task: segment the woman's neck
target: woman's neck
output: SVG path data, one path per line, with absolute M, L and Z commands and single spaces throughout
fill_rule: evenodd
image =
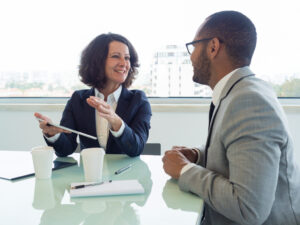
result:
M 107 85 L 106 87 L 102 89 L 98 89 L 104 96 L 104 100 L 107 101 L 108 96 L 112 93 L 116 91 L 119 87 L 121 85 Z

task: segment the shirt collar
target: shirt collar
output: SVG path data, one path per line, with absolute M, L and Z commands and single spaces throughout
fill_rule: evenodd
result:
M 122 91 L 122 85 L 120 85 L 119 88 L 112 93 L 107 97 L 107 103 L 116 102 L 118 102 L 120 96 Z M 100 98 L 104 100 L 104 96 L 96 87 L 95 89 L 95 96 Z
M 219 102 L 222 91 L 225 86 L 227 82 L 231 77 L 237 70 L 241 69 L 242 68 L 237 68 L 226 75 L 220 80 L 218 82 L 215 86 L 213 90 L 212 97 L 212 101 L 214 105 L 217 105 Z M 242 67 L 244 68 L 248 67 L 247 65 L 246 67 Z

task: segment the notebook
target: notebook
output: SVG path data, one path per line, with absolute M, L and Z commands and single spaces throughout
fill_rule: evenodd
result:
M 34 176 L 34 170 L 31 153 L 27 151 L 2 151 L 1 149 L 0 154 L 0 177 L 1 179 L 10 180 L 12 181 L 27 177 Z M 57 157 L 53 162 L 53 169 L 51 170 L 55 170 L 75 165 L 77 165 L 77 161 L 75 159 L 68 157 L 61 158 Z
M 111 182 L 104 182 L 103 184 L 94 186 L 90 186 L 78 189 L 72 189 L 72 187 L 79 185 L 85 184 L 89 184 L 88 182 L 80 183 L 71 183 L 70 196 L 73 197 L 78 197 L 99 196 L 104 196 L 123 195 L 142 194 L 145 192 L 143 186 L 137 181 L 139 180 L 114 180 Z

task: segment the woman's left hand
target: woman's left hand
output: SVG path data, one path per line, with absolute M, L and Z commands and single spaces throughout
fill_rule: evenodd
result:
M 105 118 L 110 124 L 112 128 L 113 131 L 118 131 L 120 128 L 122 124 L 122 120 L 121 119 L 114 111 L 109 104 L 108 104 L 103 100 L 99 98 L 94 96 L 90 96 L 87 100 L 87 103 L 92 107 L 96 109 L 101 117 Z

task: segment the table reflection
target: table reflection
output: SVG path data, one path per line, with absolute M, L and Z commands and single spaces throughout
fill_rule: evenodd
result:
M 140 219 L 137 212 L 131 205 L 136 204 L 140 206 L 144 206 L 151 192 L 152 186 L 151 173 L 146 163 L 138 157 L 134 158 L 124 157 L 112 157 L 106 156 L 104 163 L 104 171 L 103 178 L 116 180 L 129 179 L 138 179 L 145 190 L 145 194 L 140 195 L 136 195 L 96 197 L 92 197 L 70 198 L 69 191 L 71 183 L 84 181 L 83 166 L 75 166 L 62 170 L 57 173 L 53 174 L 52 179 L 48 180 L 35 180 L 34 198 L 32 203 L 33 207 L 40 210 L 44 210 L 40 220 L 40 224 L 55 225 L 63 224 L 66 225 L 74 225 L 78 224 L 91 225 L 103 224 L 110 225 L 140 225 Z M 114 175 L 114 172 L 128 163 L 133 163 L 133 167 L 127 171 L 119 175 Z
M 183 211 L 194 212 L 200 213 L 202 209 L 202 206 L 203 202 L 200 202 L 200 205 L 198 199 L 196 199 L 194 194 L 190 193 L 187 193 L 180 190 L 177 183 L 177 180 L 173 179 L 169 179 L 165 184 L 162 195 L 165 202 L 168 207 L 174 209 L 179 209 Z M 182 195 L 180 199 L 175 196 Z

